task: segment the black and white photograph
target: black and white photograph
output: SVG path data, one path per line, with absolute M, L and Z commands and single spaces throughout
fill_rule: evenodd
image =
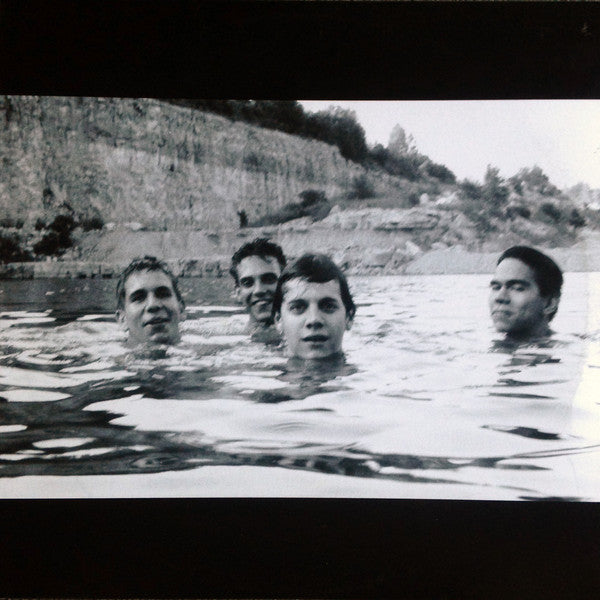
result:
M 292 101 L 6 96 L 2 97 L 2 218 L 0 496 L 4 498 L 204 497 L 278 497 L 600 501 L 600 411 L 594 391 L 600 379 L 600 101 Z
M 0 532 L 5 550 L 0 566 L 0 594 L 8 597 L 105 598 L 507 598 L 594 597 L 600 584 L 598 569 L 600 301 L 600 5 L 587 2 L 474 2 L 162 0 L 0 0 Z

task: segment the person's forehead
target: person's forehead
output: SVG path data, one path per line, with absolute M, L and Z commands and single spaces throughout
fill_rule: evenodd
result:
M 162 271 L 158 270 L 148 271 L 147 269 L 142 271 L 135 271 L 128 277 L 125 283 L 125 292 L 128 294 L 139 289 L 153 289 L 165 286 L 173 290 L 172 282 L 168 275 Z
M 339 282 L 335 279 L 325 282 L 311 282 L 301 278 L 294 278 L 285 282 L 283 286 L 283 295 L 286 300 L 298 299 L 317 300 L 323 298 L 335 298 L 341 300 L 341 292 Z
M 535 273 L 529 266 L 520 260 L 515 258 L 506 258 L 497 266 L 494 275 L 494 279 L 503 281 L 515 279 L 531 281 L 535 283 Z
M 276 258 L 272 256 L 265 256 L 251 255 L 241 260 L 238 266 L 238 276 L 241 277 L 257 275 L 269 272 L 273 272 L 279 274 L 280 270 L 280 266 Z

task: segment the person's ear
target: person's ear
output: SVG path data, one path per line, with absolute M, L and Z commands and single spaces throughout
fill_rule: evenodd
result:
M 123 310 L 119 309 L 117 309 L 116 314 L 116 319 L 120 326 L 127 332 L 128 328 L 125 321 L 125 315 Z
M 283 335 L 283 329 L 281 319 L 281 314 L 277 312 L 274 316 L 274 323 L 276 328 L 280 335 Z
M 551 318 L 553 314 L 557 311 L 559 302 L 560 300 L 560 296 L 550 296 L 546 298 L 545 305 L 543 311 L 545 316 L 549 319 Z
M 234 298 L 236 299 L 238 303 L 242 303 L 241 290 L 241 289 L 239 285 L 236 285 L 233 294 Z
M 353 322 L 353 317 L 347 314 L 346 315 L 345 330 L 347 330 L 347 331 L 351 329 Z

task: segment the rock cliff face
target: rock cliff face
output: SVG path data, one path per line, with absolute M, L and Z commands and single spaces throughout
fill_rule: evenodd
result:
M 99 216 L 107 223 L 138 223 L 145 228 L 156 230 L 237 228 L 237 211 L 243 209 L 252 220 L 299 198 L 297 194 L 307 189 L 321 189 L 330 198 L 350 188 L 354 178 L 365 172 L 362 167 L 344 159 L 336 148 L 327 144 L 228 120 L 219 116 L 148 99 L 117 99 L 4 96 L 0 100 L 0 207 L 6 217 L 27 220 L 51 218 L 60 210 L 71 210 L 79 217 Z M 384 176 L 378 179 L 377 186 L 385 193 L 394 193 L 394 178 Z

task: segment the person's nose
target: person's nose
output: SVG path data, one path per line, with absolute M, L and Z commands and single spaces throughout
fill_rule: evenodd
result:
M 150 312 L 156 312 L 162 307 L 162 303 L 160 299 L 154 293 L 150 292 L 147 297 L 146 310 Z
M 505 304 L 509 303 L 510 300 L 508 292 L 506 287 L 502 285 L 499 289 L 494 292 L 495 296 L 494 297 L 495 302 L 496 302 L 500 304 Z
M 253 290 L 253 294 L 257 295 L 261 295 L 266 293 L 266 288 L 265 284 L 261 281 L 260 277 L 257 277 L 254 284 Z
M 310 305 L 307 310 L 306 321 L 306 327 L 312 329 L 317 329 L 323 327 L 323 321 L 322 314 L 317 305 Z

